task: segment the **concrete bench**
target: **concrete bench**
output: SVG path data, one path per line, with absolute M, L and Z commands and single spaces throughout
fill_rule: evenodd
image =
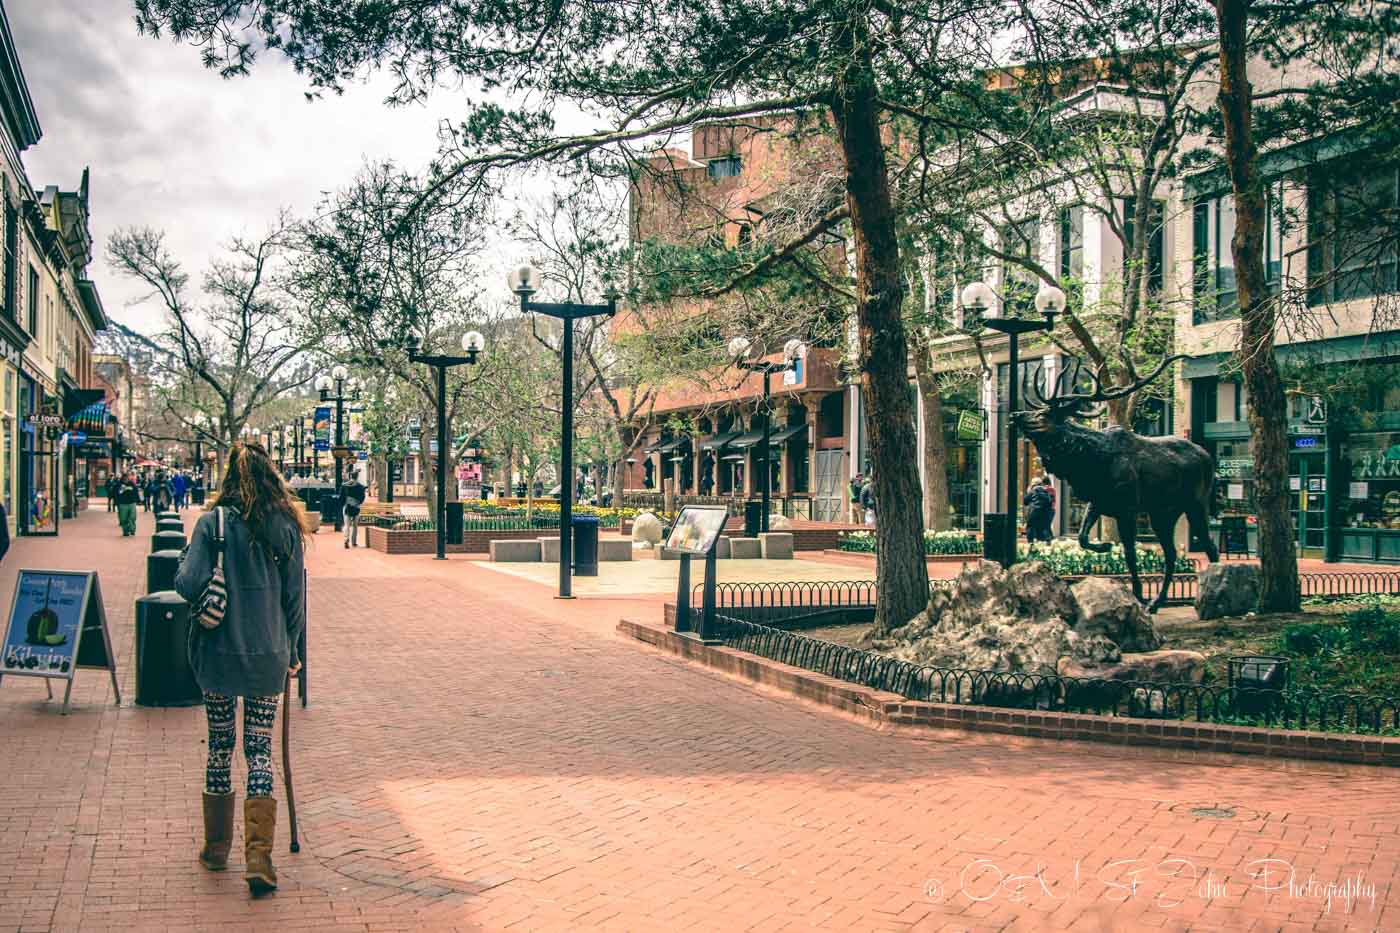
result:
M 599 560 L 608 562 L 617 561 L 631 561 L 633 557 L 633 547 L 630 539 L 617 539 L 605 538 L 599 540 Z
M 763 559 L 791 560 L 794 556 L 794 540 L 792 532 L 768 532 L 759 535 L 760 548 Z
M 716 543 L 716 555 L 717 559 L 730 559 L 732 555 L 731 549 L 730 538 L 726 536 L 721 536 Z
M 558 563 L 560 558 L 560 540 L 557 535 L 552 537 L 541 537 L 538 539 L 541 551 L 540 558 L 543 562 L 552 563 Z
M 760 538 L 752 538 L 736 537 L 730 539 L 730 547 L 732 559 L 762 559 L 763 553 Z
M 494 540 L 489 542 L 489 548 L 490 560 L 494 562 L 541 562 L 541 542 L 537 540 Z M 556 552 L 555 560 L 559 559 Z

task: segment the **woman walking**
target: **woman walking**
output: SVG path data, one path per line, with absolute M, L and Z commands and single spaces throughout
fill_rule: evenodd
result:
M 137 516 L 136 507 L 141 501 L 142 493 L 139 481 L 134 472 L 129 472 L 117 483 L 114 493 L 118 520 L 124 536 L 132 536 L 136 533 Z
M 210 871 L 224 870 L 232 844 L 235 796 L 230 780 L 238 696 L 243 698 L 243 749 L 248 771 L 247 797 L 244 803 L 245 880 L 255 896 L 277 888 L 277 876 L 271 860 L 277 805 L 273 797 L 272 732 L 285 679 L 300 669 L 297 647 L 305 621 L 303 603 L 303 547 L 305 530 L 291 494 L 265 451 L 260 445 L 235 445 L 213 509 L 199 519 L 175 580 L 176 591 L 194 605 L 213 576 L 217 556 L 221 553 L 227 597 L 223 621 L 212 629 L 192 625 L 188 649 L 191 666 L 204 695 L 209 727 L 208 762 L 203 799 L 205 842 L 199 861 Z

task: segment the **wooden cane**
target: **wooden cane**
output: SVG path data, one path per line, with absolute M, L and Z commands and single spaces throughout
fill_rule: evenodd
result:
M 282 748 L 284 779 L 287 799 L 290 829 L 290 851 L 297 854 L 300 850 L 298 832 L 289 744 L 290 731 L 291 691 L 291 677 L 288 673 L 284 688 L 284 700 L 282 716 Z

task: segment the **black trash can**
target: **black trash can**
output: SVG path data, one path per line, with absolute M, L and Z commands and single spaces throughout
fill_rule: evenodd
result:
M 183 533 L 172 531 L 158 531 L 152 537 L 151 553 L 164 550 L 182 550 L 186 547 L 187 541 Z
M 744 514 L 745 526 L 745 537 L 754 538 L 760 534 L 762 529 L 762 510 L 763 504 L 761 500 L 750 500 L 745 502 Z
M 196 506 L 203 506 L 205 502 L 206 491 L 202 488 L 193 488 L 190 493 L 192 504 Z
M 998 563 L 1005 567 L 1009 566 L 1013 561 L 1016 545 L 1014 520 L 1005 513 L 983 513 L 984 559 Z
M 202 703 L 202 694 L 188 662 L 187 645 L 191 621 L 189 606 L 177 593 L 162 590 L 136 599 L 135 645 L 136 649 L 136 705 L 152 707 L 192 706 Z
M 175 577 L 178 570 L 181 554 L 179 550 L 164 550 L 151 553 L 147 559 L 146 594 L 173 590 Z
M 322 490 L 319 500 L 321 519 L 323 525 L 333 526 L 337 518 L 339 501 L 334 490 Z
M 156 532 L 175 532 L 183 534 L 184 530 L 184 526 L 183 522 L 177 519 L 158 519 L 156 525 Z
M 450 545 L 459 545 L 463 543 L 464 537 L 464 504 L 459 501 L 449 501 L 445 503 L 446 509 L 446 543 Z
M 573 562 L 574 574 L 578 576 L 598 576 L 599 531 L 600 523 L 597 516 L 574 516 L 572 520 L 573 528 Z

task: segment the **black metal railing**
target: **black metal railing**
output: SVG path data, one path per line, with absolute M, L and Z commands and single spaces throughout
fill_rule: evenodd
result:
M 1162 683 L 1062 677 L 1051 675 L 972 670 L 921 665 L 720 613 L 712 634 L 729 647 L 772 660 L 917 701 L 1165 720 L 1193 721 L 1349 733 L 1400 732 L 1400 698 L 1357 694 L 1326 694 L 1314 691 L 1221 687 L 1191 683 Z
M 876 597 L 875 581 L 730 582 L 716 584 L 716 610 L 739 609 L 738 617 L 755 621 L 812 618 L 811 624 L 836 624 L 865 621 L 858 616 L 873 613 Z M 1324 571 L 1303 573 L 1298 576 L 1303 597 L 1332 599 L 1363 595 L 1400 595 L 1400 571 Z M 1198 594 L 1198 577 L 1194 574 L 1176 574 L 1172 578 L 1166 604 L 1185 604 L 1193 602 Z M 1156 599 L 1165 579 L 1161 574 L 1140 575 L 1144 600 Z M 930 579 L 930 589 L 949 589 L 956 583 L 956 578 Z M 703 583 L 693 587 L 692 605 L 699 606 L 703 595 Z M 1131 576 L 1124 574 L 1112 574 L 1104 577 L 1131 586 Z M 1062 577 L 1069 585 L 1085 578 L 1082 574 Z M 852 613 L 845 621 L 839 618 L 841 609 Z

